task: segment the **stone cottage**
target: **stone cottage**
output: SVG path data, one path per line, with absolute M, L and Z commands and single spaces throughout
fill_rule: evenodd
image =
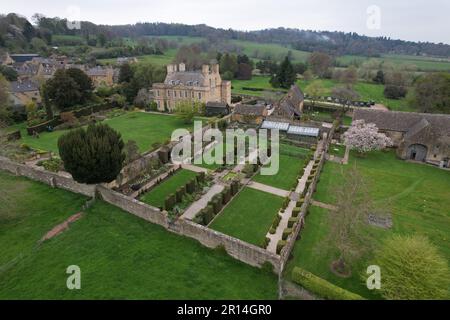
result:
M 353 120 L 363 120 L 367 123 L 374 123 L 382 133 L 383 132 L 392 139 L 395 147 L 397 147 L 397 154 L 401 159 L 425 162 L 443 167 L 450 167 L 450 115 L 440 114 L 432 114 L 401 112 L 396 112 L 377 110 L 355 109 Z
M 235 106 L 232 116 L 232 121 L 235 121 L 241 123 L 256 125 L 260 125 L 268 115 L 268 111 L 266 106 L 262 104 L 252 105 L 243 104 L 239 104 Z

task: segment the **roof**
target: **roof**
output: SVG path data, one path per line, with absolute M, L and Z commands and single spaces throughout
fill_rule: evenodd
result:
M 264 120 L 261 127 L 263 129 L 277 129 L 283 131 L 287 131 L 289 127 L 289 123 L 279 122 Z
M 39 54 L 10 54 L 10 57 L 16 62 L 22 63 L 25 62 L 30 61 L 34 58 L 39 57 Z
M 199 71 L 186 71 L 182 72 L 176 71 L 178 72 L 169 73 L 166 77 L 165 81 L 163 82 L 167 85 L 176 85 L 197 86 L 203 86 L 205 79 L 204 75 Z
M 87 75 L 92 76 L 106 76 L 107 74 L 107 69 L 102 68 L 98 67 L 93 68 L 89 69 L 86 72 Z
M 248 115 L 259 116 L 263 116 L 266 109 L 266 105 L 251 105 L 239 104 L 235 106 L 234 111 L 235 114 Z
M 227 103 L 223 102 L 210 101 L 206 103 L 206 107 L 215 108 L 224 108 L 228 107 Z
M 444 114 L 436 114 L 416 113 L 408 112 L 388 111 L 368 109 L 355 109 L 353 119 L 356 120 L 365 120 L 366 123 L 373 123 L 381 130 L 405 132 L 412 130 L 416 132 L 420 131 L 426 123 L 421 120 L 424 119 L 429 125 L 442 134 L 450 134 L 450 115 Z
M 279 115 L 283 115 L 289 118 L 293 118 L 295 116 L 300 116 L 300 103 L 304 100 L 304 96 L 300 88 L 296 85 L 292 85 L 288 92 L 277 104 L 274 112 Z
M 319 128 L 308 127 L 296 126 L 290 126 L 287 132 L 288 134 L 292 134 L 306 136 L 317 137 L 319 134 Z
M 10 86 L 12 93 L 19 93 L 24 92 L 37 91 L 39 90 L 38 85 L 33 82 L 28 80 L 26 81 L 15 81 L 10 83 Z

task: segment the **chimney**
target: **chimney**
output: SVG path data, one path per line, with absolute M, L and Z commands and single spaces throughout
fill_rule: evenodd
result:
M 219 74 L 219 65 L 216 63 L 212 63 L 211 66 L 212 73 L 217 74 Z
M 168 64 L 167 67 L 167 74 L 171 74 L 171 73 L 175 72 L 175 69 L 173 64 Z
M 180 63 L 178 68 L 179 72 L 185 72 L 185 64 L 184 63 Z
M 202 64 L 202 74 L 206 75 L 207 74 L 209 73 L 209 65 L 204 64 L 203 66 Z

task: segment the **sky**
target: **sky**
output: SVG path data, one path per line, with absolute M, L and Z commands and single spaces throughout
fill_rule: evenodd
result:
M 254 30 L 280 27 L 317 30 L 353 32 L 370 36 L 386 36 L 394 39 L 450 43 L 450 0 L 68 0 L 53 1 L 49 0 L 32 1 L 16 0 L 1 0 L 0 13 L 16 12 L 29 18 L 35 13 L 41 13 L 50 17 L 58 16 L 75 20 L 89 21 L 99 24 L 132 24 L 138 22 L 174 22 L 188 24 L 205 24 L 215 27 L 240 30 Z

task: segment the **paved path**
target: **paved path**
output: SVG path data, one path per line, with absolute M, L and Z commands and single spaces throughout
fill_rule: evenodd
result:
M 285 190 L 273 187 L 263 184 L 254 181 L 250 181 L 247 186 L 251 188 L 273 194 L 281 197 L 285 197 L 289 196 L 290 192 Z
M 335 211 L 336 209 L 337 211 L 337 207 L 333 205 L 324 203 L 318 201 L 312 200 L 311 203 L 312 205 L 326 209 Z
M 184 169 L 195 172 L 199 173 L 202 172 L 208 173 L 208 169 L 193 165 L 189 164 L 183 164 L 180 166 Z
M 277 244 L 282 238 L 283 231 L 288 227 L 288 221 L 290 217 L 291 219 L 293 209 L 296 207 L 296 201 L 291 200 L 286 208 L 284 213 L 279 212 L 279 214 L 282 218 L 276 230 L 275 234 L 267 233 L 267 236 L 270 240 L 267 250 L 271 252 L 276 253 Z M 314 162 L 312 159 L 308 164 L 305 169 L 304 175 L 299 179 L 295 192 L 301 194 L 305 188 L 306 182 L 309 176 L 313 166 Z
M 199 211 L 206 207 L 208 203 L 213 197 L 215 195 L 221 192 L 224 188 L 224 186 L 220 184 L 214 184 L 209 190 L 206 194 L 202 196 L 199 200 L 192 203 L 182 215 L 182 219 L 183 218 L 191 220 L 197 215 Z

